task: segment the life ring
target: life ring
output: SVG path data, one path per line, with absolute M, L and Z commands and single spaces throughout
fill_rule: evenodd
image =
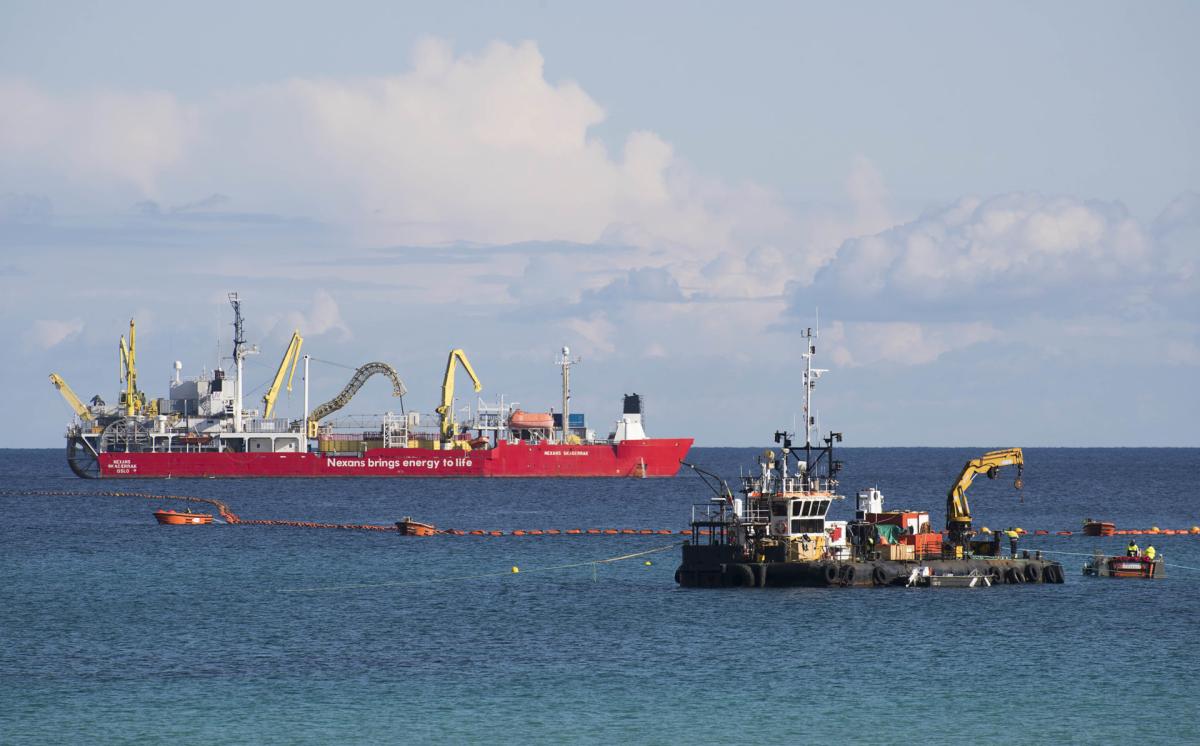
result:
M 832 584 L 838 580 L 839 572 L 837 565 L 833 564 L 826 564 L 824 570 L 824 576 L 827 583 Z
M 723 577 L 727 586 L 732 587 L 754 587 L 756 584 L 753 571 L 748 565 L 742 564 L 730 564 L 725 566 Z
M 773 532 L 777 535 L 784 535 L 788 533 L 788 525 L 786 520 L 780 520 L 775 522 L 773 526 Z
M 1041 568 L 1034 564 L 1026 565 L 1025 574 L 1027 580 L 1032 583 L 1036 583 L 1041 582 L 1042 576 Z
M 1024 582 L 1024 576 L 1018 567 L 1013 567 L 1008 570 L 1007 576 L 1009 584 L 1020 584 Z
M 872 580 L 876 586 L 886 585 L 888 579 L 886 570 L 882 566 L 876 565 L 872 571 Z

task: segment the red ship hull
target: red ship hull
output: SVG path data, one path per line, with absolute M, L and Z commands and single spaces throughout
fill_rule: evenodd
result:
M 606 444 L 556 445 L 500 444 L 493 448 L 469 451 L 410 448 L 373 449 L 360 456 L 311 453 L 222 453 L 216 452 L 166 453 L 99 453 L 99 476 L 113 478 L 167 478 L 348 477 L 674 477 L 694 440 L 688 438 L 674 439 L 657 438 Z

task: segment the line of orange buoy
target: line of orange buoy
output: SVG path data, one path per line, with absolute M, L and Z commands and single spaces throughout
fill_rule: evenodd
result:
M 166 501 L 173 500 L 212 505 L 226 523 L 236 525 L 271 526 L 387 532 L 399 532 L 398 525 L 331 523 L 276 519 L 244 519 L 237 515 L 222 500 L 193 496 L 157 494 L 141 492 L 118 491 L 0 490 L 0 496 L 129 497 Z M 567 529 L 517 529 L 509 531 L 477 529 L 442 529 L 434 531 L 434 535 L 451 536 L 483 536 L 498 537 L 603 535 L 640 536 L 691 535 L 693 531 L 689 528 L 677 531 L 662 529 L 571 528 Z M 1113 535 L 1145 535 L 1162 536 L 1183 535 L 1200 536 L 1200 526 L 1193 526 L 1187 529 L 1161 529 L 1157 525 L 1146 529 L 1115 529 Z M 1032 532 L 1016 529 L 1021 534 L 1040 536 L 1061 536 L 1086 535 L 1081 532 L 1036 530 Z M 703 537 L 711 534 L 707 528 L 697 532 Z

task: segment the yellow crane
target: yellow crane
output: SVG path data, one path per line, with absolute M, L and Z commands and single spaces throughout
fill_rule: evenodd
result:
M 61 376 L 55 373 L 48 375 L 51 382 L 74 411 L 79 418 L 84 421 L 90 421 L 95 418 L 90 411 L 77 396 Z
M 981 457 L 968 461 L 964 466 L 957 480 L 948 493 L 946 526 L 949 545 L 954 546 L 964 546 L 973 533 L 971 524 L 972 520 L 969 505 L 966 498 L 966 492 L 977 475 L 986 474 L 989 479 L 995 479 L 1001 467 L 1013 465 L 1017 465 L 1017 477 L 1014 485 L 1018 490 L 1023 486 L 1021 478 L 1024 462 L 1022 449 L 1018 448 L 1011 448 L 984 453 Z
M 287 375 L 287 392 L 291 392 L 296 367 L 299 360 L 299 355 L 303 340 L 298 330 L 294 330 L 293 334 L 269 389 L 263 397 L 264 407 L 263 419 L 270 419 L 286 373 Z M 287 373 L 290 364 L 291 372 Z
M 455 426 L 453 415 L 453 401 L 455 386 L 455 372 L 457 363 L 461 363 L 473 382 L 475 392 L 482 391 L 482 385 L 462 349 L 454 349 L 449 354 L 442 390 L 442 403 L 436 410 L 441 419 L 441 439 L 443 448 L 452 448 Z
M 135 322 L 131 318 L 129 328 L 129 341 L 127 346 L 125 336 L 121 337 L 119 345 L 121 377 L 125 385 L 125 389 L 120 396 L 120 404 L 125 410 L 125 415 L 131 417 L 140 413 L 146 406 L 145 394 L 137 389 L 136 354 L 136 331 Z

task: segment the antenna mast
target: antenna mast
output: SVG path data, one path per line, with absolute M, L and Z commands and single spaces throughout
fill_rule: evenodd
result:
M 258 348 L 254 346 L 247 346 L 244 336 L 243 319 L 240 309 L 240 302 L 237 292 L 228 293 L 229 301 L 233 308 L 235 317 L 234 325 L 233 353 L 236 370 L 236 388 L 234 412 L 234 432 L 243 432 L 243 360 L 246 355 L 258 353 Z
M 562 412 L 561 443 L 566 446 L 569 436 L 569 404 L 570 400 L 569 371 L 572 365 L 581 362 L 580 358 L 571 359 L 569 347 L 565 346 L 561 348 L 561 356 L 556 362 L 562 369 Z
M 816 382 L 822 374 L 829 371 L 825 369 L 814 368 L 812 364 L 816 352 L 815 341 L 817 334 L 812 327 L 808 327 L 802 336 L 805 346 L 805 351 L 802 355 L 805 361 L 805 367 L 803 375 L 804 393 L 803 409 L 805 425 L 805 436 L 806 448 L 811 446 L 813 429 L 815 425 L 815 417 L 812 413 L 812 393 Z

